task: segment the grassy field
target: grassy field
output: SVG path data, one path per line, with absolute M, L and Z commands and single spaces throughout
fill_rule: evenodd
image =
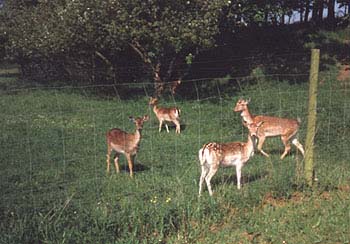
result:
M 202 144 L 211 141 L 246 141 L 246 129 L 242 127 L 239 114 L 233 112 L 232 108 L 239 97 L 252 97 L 250 109 L 253 113 L 292 117 L 300 117 L 303 121 L 299 135 L 301 143 L 305 141 L 308 85 L 304 83 L 291 83 L 280 81 L 266 81 L 249 85 L 233 93 L 217 93 L 209 98 L 203 93 L 192 99 L 176 98 L 176 105 L 182 109 L 182 135 L 175 135 L 175 130 L 158 132 L 158 123 L 153 113 L 147 105 L 148 99 L 147 94 L 122 101 L 112 96 L 101 96 L 99 89 L 107 90 L 113 87 L 50 88 L 16 89 L 3 84 L 0 99 L 0 139 L 1 147 L 0 194 L 0 243 L 350 243 L 350 95 L 347 84 L 336 82 L 336 72 L 321 73 L 322 81 L 319 88 L 317 132 L 315 150 L 315 166 L 317 181 L 314 188 L 310 189 L 304 186 L 302 176 L 303 160 L 294 147 L 291 154 L 282 161 L 278 158 L 284 149 L 279 138 L 267 139 L 264 150 L 272 154 L 270 159 L 257 153 L 243 169 L 243 189 L 237 190 L 234 168 L 219 169 L 212 182 L 215 197 L 210 198 L 206 189 L 202 197 L 198 198 L 198 183 L 200 172 L 197 153 Z M 127 120 L 129 115 L 140 116 L 148 113 L 152 119 L 144 125 L 142 142 L 136 161 L 134 178 L 130 180 L 125 157 L 121 159 L 121 173 L 117 175 L 113 166 L 110 175 L 106 174 L 106 151 L 105 134 L 108 129 L 116 127 L 132 132 L 135 126 Z M 175 104 L 173 99 L 163 99 L 161 104 L 169 106 Z

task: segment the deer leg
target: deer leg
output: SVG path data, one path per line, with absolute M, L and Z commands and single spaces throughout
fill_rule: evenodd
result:
M 133 167 L 132 156 L 129 154 L 125 154 L 126 157 L 128 162 L 130 174 L 130 177 L 133 177 Z
M 304 158 L 304 156 L 305 152 L 303 146 L 297 139 L 298 138 L 294 138 L 292 141 L 292 142 L 302 154 Z
M 264 156 L 269 157 L 269 155 L 265 152 L 262 150 L 262 147 L 264 142 L 266 138 L 265 136 L 260 136 L 262 137 L 259 137 L 258 147 L 257 147 L 259 152 L 261 152 Z
M 284 153 L 282 154 L 280 158 L 281 160 L 284 159 L 284 158 L 289 152 L 291 148 L 289 141 L 289 138 L 285 136 L 281 136 L 282 141 L 285 147 Z
M 202 165 L 201 168 L 201 174 L 199 184 L 199 195 L 201 195 L 202 190 L 202 186 L 204 182 L 204 180 L 207 175 L 209 171 L 209 169 L 206 165 Z
M 237 164 L 236 169 L 237 185 L 237 189 L 241 189 L 241 174 L 242 166 L 241 164 Z
M 119 173 L 120 172 L 119 167 L 118 159 L 119 159 L 120 154 L 118 153 L 116 153 L 114 157 L 114 162 L 116 173 Z
M 212 177 L 214 176 L 218 169 L 218 166 L 211 166 L 209 172 L 205 178 L 209 193 L 210 196 L 214 195 L 213 194 L 210 182 Z
M 178 120 L 175 120 L 174 122 L 176 126 L 176 133 L 180 134 L 180 124 Z
M 160 120 L 159 123 L 159 132 L 161 132 L 161 131 L 163 120 Z
M 110 146 L 108 145 L 106 157 L 108 158 L 106 159 L 107 165 L 107 173 L 109 173 L 110 169 L 110 154 L 112 150 Z
M 169 132 L 169 131 L 167 123 L 165 121 L 165 126 L 166 128 L 168 134 Z

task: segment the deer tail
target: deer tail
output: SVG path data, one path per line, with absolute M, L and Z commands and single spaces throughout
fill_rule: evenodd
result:
M 299 125 L 300 125 L 302 121 L 300 117 L 297 117 L 297 121 Z

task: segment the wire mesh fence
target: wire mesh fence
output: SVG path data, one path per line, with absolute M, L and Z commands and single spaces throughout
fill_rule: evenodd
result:
M 308 87 L 308 74 L 269 74 L 184 80 L 176 95 L 166 95 L 160 101 L 160 105 L 165 107 L 176 106 L 182 109 L 182 135 L 175 135 L 175 130 L 172 126 L 169 134 L 164 130 L 158 133 L 158 123 L 148 102 L 153 90 L 153 83 L 139 83 L 66 86 L 7 87 L 0 91 L 1 117 L 1 187 L 3 215 L 16 209 L 21 213 L 30 210 L 36 212 L 45 211 L 48 215 L 50 210 L 59 204 L 64 205 L 69 196 L 81 206 L 89 205 L 92 197 L 98 203 L 104 193 L 103 188 L 115 183 L 125 184 L 126 180 L 127 162 L 122 160 L 122 176 L 106 175 L 106 149 L 105 134 L 108 129 L 117 127 L 129 132 L 134 132 L 134 125 L 128 121 L 128 116 L 151 115 L 151 119 L 142 130 L 143 136 L 135 164 L 136 176 L 145 181 L 148 189 L 141 192 L 135 190 L 142 182 L 135 180 L 128 187 L 124 185 L 116 186 L 114 194 L 116 198 L 130 197 L 142 200 L 147 196 L 164 191 L 173 191 L 175 187 L 193 193 L 191 189 L 196 188 L 199 174 L 197 154 L 200 147 L 205 143 L 211 141 L 225 142 L 246 140 L 247 132 L 242 123 L 238 113 L 233 112 L 233 108 L 239 97 L 251 98 L 250 109 L 252 113 L 291 118 L 301 118 L 302 122 L 299 134 L 302 143 L 305 139 Z M 336 71 L 323 71 L 318 97 L 316 141 L 316 168 L 320 175 L 327 175 L 327 171 L 321 168 L 328 161 L 327 170 L 341 178 L 347 177 L 343 170 L 349 170 L 350 104 L 349 83 L 336 81 Z M 275 163 L 284 150 L 279 138 L 269 139 L 265 147 L 273 156 L 271 160 Z M 247 179 L 264 175 L 267 160 L 258 155 L 259 162 L 265 162 L 265 166 L 259 166 L 260 172 L 248 171 Z M 294 162 L 302 160 L 294 149 L 288 159 Z M 232 179 L 225 177 L 220 183 L 226 183 Z M 92 196 L 85 196 L 94 192 Z

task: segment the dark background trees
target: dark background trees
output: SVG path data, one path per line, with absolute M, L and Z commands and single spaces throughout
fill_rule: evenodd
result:
M 0 9 L 0 51 L 3 57 L 13 60 L 19 64 L 24 77 L 40 80 L 65 80 L 94 83 L 107 83 L 136 82 L 154 80 L 155 96 L 169 89 L 185 76 L 190 75 L 194 60 L 208 54 L 207 50 L 216 46 L 227 45 L 238 45 L 239 55 L 247 55 L 247 50 L 251 50 L 251 44 L 247 43 L 247 37 L 255 45 L 261 45 L 254 40 L 254 33 L 269 37 L 266 41 L 274 40 L 273 34 L 279 35 L 273 48 L 284 48 L 288 42 L 282 38 L 291 39 L 296 28 L 291 27 L 297 21 L 310 31 L 319 28 L 335 28 L 340 21 L 344 25 L 348 25 L 350 0 L 271 0 L 267 1 L 193 0 L 162 0 L 135 1 L 119 0 L 100 1 L 96 0 L 58 0 L 54 1 L 40 0 L 15 0 L 3 2 Z M 342 13 L 342 19 L 337 17 L 337 11 Z

